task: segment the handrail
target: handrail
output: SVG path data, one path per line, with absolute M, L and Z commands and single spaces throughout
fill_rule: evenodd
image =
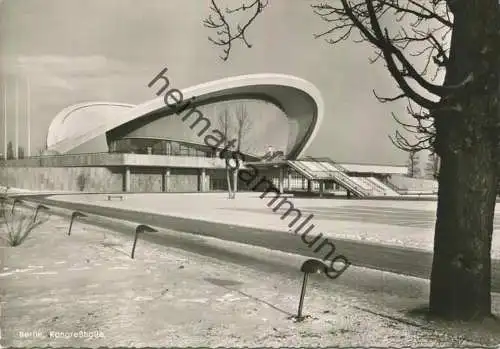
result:
M 374 194 L 376 192 L 384 191 L 384 190 L 374 185 L 368 178 L 364 177 L 352 176 L 357 180 L 355 181 L 359 181 L 366 185 L 366 186 L 371 193 L 372 194 Z
M 382 182 L 386 185 L 393 190 L 398 193 L 403 190 L 392 183 L 388 180 L 386 181 L 388 182 Z
M 325 161 L 331 164 L 339 171 L 332 171 L 326 167 L 324 171 L 316 171 L 319 172 L 326 172 L 331 173 L 332 177 L 342 184 L 347 187 L 347 189 L 352 191 L 361 196 L 366 196 L 370 194 L 370 192 L 368 192 L 362 187 L 351 179 L 349 175 L 348 175 L 337 166 L 334 163 L 333 165 L 331 160 L 325 157 Z M 316 159 L 311 157 L 307 157 L 305 161 L 309 161 L 317 163 L 320 166 L 324 168 Z M 301 168 L 303 172 L 308 173 L 312 173 L 306 169 L 302 169 L 303 166 L 299 166 L 300 161 L 299 159 L 299 163 L 294 163 L 296 166 Z M 314 177 L 311 174 L 310 177 Z
M 342 166 L 338 165 L 332 160 L 326 157 L 324 162 L 327 162 L 338 170 L 340 171 L 332 173 L 339 173 L 341 177 L 351 185 L 351 189 L 355 189 L 356 190 L 365 196 L 370 194 L 370 192 L 368 192 L 361 186 L 357 183 L 346 173 L 344 168 Z M 316 161 L 315 159 L 311 157 L 312 161 Z
M 375 177 L 372 177 L 383 185 L 385 186 L 390 190 L 399 195 L 400 195 L 400 189 L 396 187 L 391 183 L 387 183 Z
M 388 188 L 385 188 L 378 183 L 372 180 L 374 179 L 378 181 L 379 180 L 374 177 L 366 177 L 367 179 L 372 185 L 385 193 L 386 193 L 387 189 Z
M 351 179 L 348 175 L 342 172 L 338 172 L 333 175 L 340 181 L 343 181 L 344 184 L 347 184 L 352 187 L 350 188 L 351 190 L 353 189 L 359 193 L 363 194 L 364 195 L 369 195 L 364 188 L 363 188 L 358 184 Z M 342 179 L 335 175 L 338 173 L 339 174 L 341 174 Z

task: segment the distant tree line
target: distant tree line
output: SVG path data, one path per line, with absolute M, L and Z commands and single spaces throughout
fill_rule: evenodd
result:
M 13 147 L 12 141 L 9 141 L 7 145 L 7 159 L 10 160 L 15 158 L 14 149 L 14 145 Z M 23 159 L 25 156 L 25 151 L 23 147 L 22 146 L 18 146 L 18 157 L 19 159 Z
M 426 164 L 425 162 L 424 168 L 423 177 L 420 165 L 421 163 L 420 159 L 420 155 L 418 151 L 408 151 L 407 169 L 408 168 L 407 176 L 413 178 L 422 178 L 437 180 L 439 173 L 440 160 L 439 156 L 435 153 L 431 152 L 427 157 Z

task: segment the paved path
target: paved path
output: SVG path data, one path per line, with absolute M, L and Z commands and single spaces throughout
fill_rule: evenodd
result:
M 134 200 L 103 203 L 103 201 L 86 203 L 89 199 L 80 198 L 80 202 L 67 201 L 75 198 L 65 197 L 65 200 L 44 199 L 47 203 L 74 210 L 79 210 L 94 214 L 107 216 L 150 225 L 194 234 L 214 237 L 226 240 L 254 245 L 316 258 L 322 258 L 328 250 L 321 251 L 317 254 L 311 249 L 297 236 L 290 233 L 269 228 L 265 229 L 211 221 L 192 218 L 171 216 L 164 213 L 143 212 L 148 208 L 143 208 L 143 211 L 119 208 L 110 206 L 119 206 L 128 201 L 130 205 Z M 335 238 L 334 242 L 336 247 L 336 253 L 344 255 L 355 265 L 420 277 L 428 278 L 431 269 L 432 253 L 421 250 L 413 249 L 406 247 L 392 246 Z M 496 259 L 493 262 L 493 275 L 492 290 L 500 293 L 500 260 Z M 368 219 L 376 216 L 368 203 L 364 212 L 372 213 L 359 215 Z M 168 238 L 156 234 L 155 242 L 168 245 Z M 235 216 L 226 210 L 227 222 Z M 182 206 L 183 201 L 177 201 L 178 205 Z M 347 215 L 351 215 L 352 210 L 347 210 Z M 422 211 L 433 212 L 421 207 Z M 237 213 L 237 206 L 232 210 Z M 259 213 L 259 218 L 266 215 Z M 276 219 L 277 214 L 271 212 L 274 216 Z M 250 223 L 258 225 L 256 221 Z M 420 215 L 424 215 L 421 211 Z
M 328 199 L 330 200 L 292 198 L 291 200 L 296 208 L 300 209 L 304 220 L 310 213 L 315 217 L 308 223 L 316 225 L 312 233 L 323 235 L 335 240 L 343 239 L 408 248 L 414 248 L 432 252 L 433 248 L 436 202 L 428 202 Z M 269 199 L 260 199 L 257 193 L 239 194 L 236 200 L 228 200 L 225 194 L 126 194 L 123 201 L 108 201 L 104 195 L 64 195 L 51 198 L 71 202 L 90 203 L 98 206 L 119 208 L 219 223 L 289 233 L 288 223 L 294 218 L 281 219 L 283 212 L 274 212 L 272 208 L 267 206 Z M 500 233 L 494 233 L 492 245 L 492 256 L 500 259 Z M 495 230 L 500 230 L 498 217 L 495 221 Z M 500 209 L 495 216 L 500 217 Z M 298 227 L 299 223 L 292 228 Z

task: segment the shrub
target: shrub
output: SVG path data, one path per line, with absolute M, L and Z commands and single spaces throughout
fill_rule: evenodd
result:
M 41 221 L 33 222 L 34 215 L 34 211 L 31 215 L 24 212 L 19 213 L 13 212 L 6 206 L 8 196 L 7 193 L 8 188 L 2 193 L 0 193 L 0 213 L 6 236 L 7 237 L 0 237 L 7 242 L 9 246 L 13 247 L 21 245 L 29 236 L 35 227 L 45 222 L 46 221 Z
M 28 215 L 23 213 L 16 215 L 10 215 L 10 211 L 8 214 L 8 210 L 4 210 L 4 225 L 7 235 L 6 239 L 9 245 L 13 247 L 21 245 L 28 237 L 34 228 L 42 223 L 41 221 L 34 222 L 32 215 Z

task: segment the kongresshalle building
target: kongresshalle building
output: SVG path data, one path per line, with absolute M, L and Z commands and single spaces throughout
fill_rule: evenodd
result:
M 47 136 L 47 150 L 44 155 L 21 159 L 5 160 L 0 175 L 1 183 L 12 187 L 48 191 L 53 190 L 99 192 L 202 192 L 227 190 L 226 162 L 218 155 L 231 139 L 232 150 L 239 149 L 246 159 L 241 168 L 250 165 L 258 170 L 259 176 L 268 178 L 281 191 L 359 196 L 396 196 L 400 194 L 387 182 L 391 175 L 405 174 L 407 169 L 403 166 L 340 164 L 326 158 L 304 158 L 304 153 L 313 140 L 324 117 L 324 104 L 319 90 L 309 82 L 294 76 L 278 74 L 256 74 L 231 77 L 201 84 L 180 90 L 186 106 L 180 113 L 179 108 L 167 105 L 163 93 L 175 88 L 175 84 L 169 81 L 165 69 L 150 81 L 152 95 L 157 97 L 138 105 L 110 102 L 89 102 L 69 106 L 56 115 L 49 126 Z M 207 138 L 214 140 L 216 135 L 225 137 L 225 142 L 219 142 L 217 149 Z M 247 183 L 240 181 L 237 187 L 241 190 L 251 190 Z

